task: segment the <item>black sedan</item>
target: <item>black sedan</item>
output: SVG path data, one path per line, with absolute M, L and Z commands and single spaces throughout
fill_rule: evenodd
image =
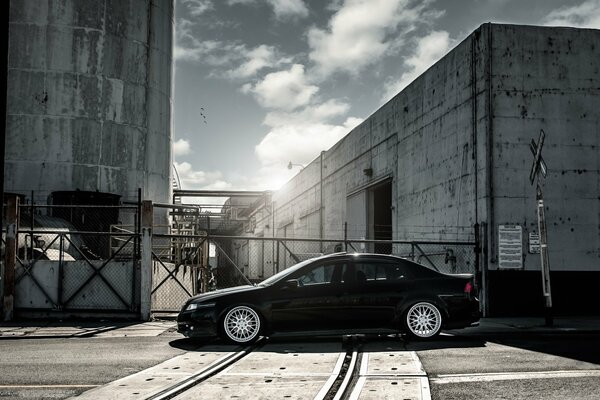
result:
M 178 316 L 178 332 L 189 337 L 220 337 L 236 343 L 250 343 L 260 336 L 281 333 L 308 334 L 349 333 L 388 333 L 401 331 L 415 338 L 432 338 L 444 328 L 460 328 L 476 325 L 480 315 L 473 274 L 452 275 L 440 273 L 406 259 L 387 255 L 338 253 L 301 262 L 253 286 L 241 286 L 197 295 L 186 302 Z

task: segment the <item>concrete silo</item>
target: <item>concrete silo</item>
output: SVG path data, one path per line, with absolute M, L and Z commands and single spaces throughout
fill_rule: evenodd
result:
M 10 30 L 5 173 L 5 191 L 29 194 L 33 190 L 37 201 L 56 191 L 96 191 L 115 194 L 126 200 L 137 200 L 137 189 L 142 188 L 142 197 L 159 202 L 170 202 L 172 71 L 174 0 L 12 0 L 10 8 Z

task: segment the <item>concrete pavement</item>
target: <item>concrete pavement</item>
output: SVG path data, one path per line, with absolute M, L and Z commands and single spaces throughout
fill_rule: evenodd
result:
M 478 327 L 469 328 L 458 330 L 451 330 L 447 332 L 462 335 L 480 335 L 503 334 L 549 334 L 572 333 L 600 333 L 600 316 L 585 316 L 581 317 L 554 317 L 552 326 L 546 326 L 544 317 L 517 317 L 495 318 L 482 318 Z
M 156 320 L 148 322 L 132 322 L 102 320 L 98 321 L 27 321 L 5 322 L 0 323 L 0 340 L 10 338 L 60 338 L 83 337 L 123 337 L 158 336 L 166 332 L 174 332 L 176 329 L 176 322 L 171 320 Z
M 5 338 L 79 337 L 152 336 L 158 336 L 166 332 L 174 332 L 176 328 L 176 322 L 172 320 L 157 319 L 149 322 L 133 322 L 101 320 L 97 321 L 32 321 L 0 322 L 0 339 Z M 546 326 L 544 317 L 482 318 L 478 327 L 446 331 L 449 333 L 461 335 L 516 334 L 587 333 L 600 333 L 600 316 L 592 317 L 587 316 L 583 317 L 554 317 L 553 326 Z

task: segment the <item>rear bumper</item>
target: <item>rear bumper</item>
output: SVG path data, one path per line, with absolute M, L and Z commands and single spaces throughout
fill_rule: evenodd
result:
M 456 329 L 470 327 L 479 325 L 479 321 L 482 315 L 480 308 L 480 304 L 477 298 L 474 297 L 469 299 L 463 298 L 462 301 L 457 301 L 451 304 L 449 308 L 449 318 L 445 325 L 445 329 Z

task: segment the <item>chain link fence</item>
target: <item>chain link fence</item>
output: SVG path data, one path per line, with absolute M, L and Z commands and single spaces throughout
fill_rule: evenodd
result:
M 443 273 L 477 273 L 478 268 L 475 242 L 424 242 L 402 241 L 338 240 L 276 238 L 255 238 L 243 237 L 211 236 L 206 239 L 207 246 L 213 253 L 208 271 L 214 284 L 204 288 L 209 290 L 259 282 L 301 261 L 327 254 L 339 252 L 355 252 L 398 255 Z
M 136 312 L 140 310 L 141 204 L 128 206 L 43 205 L 24 204 L 18 210 L 17 249 L 15 267 L 15 310 Z M 152 265 L 151 310 L 154 314 L 178 312 L 187 299 L 196 294 L 234 286 L 257 283 L 301 261 L 327 254 L 342 252 L 354 252 L 391 254 L 403 257 L 444 273 L 478 273 L 476 246 L 474 242 L 392 241 L 378 240 L 332 239 L 323 240 L 282 237 L 269 238 L 220 235 L 210 234 L 214 230 L 222 231 L 221 225 L 211 226 L 211 218 L 200 214 L 198 208 L 168 205 L 163 208 L 155 206 L 152 242 Z
M 160 234 L 152 237 L 152 271 L 151 310 L 154 314 L 175 312 L 179 310 L 186 300 L 193 295 L 207 290 L 202 288 L 202 280 L 206 272 L 206 262 L 205 258 L 206 250 L 206 238 L 197 236 Z
M 118 312 L 136 313 L 139 307 L 139 207 L 133 206 L 38 205 L 26 204 L 19 206 L 17 215 L 18 223 L 15 267 L 15 311 L 67 312 L 71 311 Z

